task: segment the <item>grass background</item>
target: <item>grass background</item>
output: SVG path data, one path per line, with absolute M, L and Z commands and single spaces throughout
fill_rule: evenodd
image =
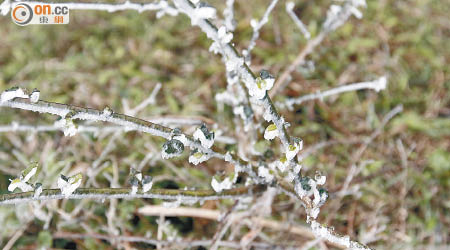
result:
M 444 1 L 422 0 L 396 1 L 369 1 L 362 20 L 353 18 L 330 36 L 307 58 L 315 63 L 314 71 L 300 68 L 293 74 L 293 81 L 275 101 L 323 90 L 347 83 L 371 80 L 386 74 L 390 82 L 383 92 L 359 91 L 300 105 L 292 112 L 285 110 L 280 111 L 291 124 L 290 132 L 304 140 L 305 151 L 323 142 L 328 145 L 312 151 L 303 161 L 305 171 L 312 175 L 317 169 L 328 176 L 326 186 L 332 195 L 323 209 L 318 221 L 334 226 L 336 231 L 358 240 L 373 228 L 382 229 L 368 246 L 383 249 L 393 249 L 443 247 L 449 244 L 450 133 L 449 80 L 450 23 L 448 16 L 450 5 Z M 210 42 L 185 16 L 156 18 L 155 13 L 128 11 L 113 13 L 93 11 L 70 11 L 70 25 L 36 25 L 20 27 L 12 23 L 9 16 L 0 17 L 0 90 L 15 86 L 41 89 L 41 99 L 102 109 L 106 106 L 123 113 L 122 99 L 127 100 L 132 108 L 149 95 L 158 81 L 164 85 L 157 97 L 157 104 L 148 107 L 137 116 L 141 118 L 164 115 L 203 116 L 218 122 L 228 135 L 235 136 L 231 110 L 227 107 L 221 111 L 213 96 L 226 88 L 224 68 L 219 57 L 208 53 Z M 138 164 L 150 153 L 158 154 L 162 141 L 153 137 L 132 132 L 120 136 L 111 143 L 112 135 L 97 136 L 85 133 L 65 138 L 61 132 L 45 133 L 1 133 L 0 138 L 0 193 L 6 193 L 10 178 L 17 175 L 30 161 L 38 161 L 45 170 L 39 177 L 45 186 L 55 186 L 57 175 L 62 172 L 86 172 L 110 143 L 114 148 L 101 163 L 107 165 L 103 171 L 112 173 L 113 165 L 118 167 L 121 174 L 120 183 L 125 183 L 129 167 Z M 15 246 L 19 248 L 50 246 L 54 248 L 107 249 L 114 247 L 103 241 L 58 239 L 51 236 L 58 231 L 82 232 L 86 229 L 81 223 L 101 234 L 106 221 L 107 204 L 96 201 L 50 202 L 46 209 L 54 214 L 48 229 L 43 230 L 43 222 L 37 219 L 29 222 Z M 280 1 L 262 32 L 253 53 L 252 69 L 256 71 L 265 68 L 278 77 L 307 43 L 284 10 L 285 1 Z M 226 167 L 219 161 L 213 161 L 194 167 L 187 163 L 187 156 L 163 162 L 155 157 L 144 169 L 145 174 L 162 176 L 155 186 L 178 188 L 188 187 L 209 188 L 210 175 Z M 117 225 L 124 235 L 156 234 L 156 218 L 135 214 L 136 209 L 145 204 L 161 202 L 154 200 L 119 201 Z M 236 5 L 237 28 L 233 41 L 240 50 L 245 49 L 252 34 L 250 18 L 261 18 L 269 1 L 238 1 Z M 0 207 L 0 245 L 5 244 L 15 231 L 24 227 L 24 217 L 31 213 L 28 205 Z M 319 30 L 331 1 L 296 1 L 296 12 L 314 36 Z M 216 223 L 181 217 L 170 220 L 181 236 L 193 239 L 213 237 Z M 273 206 L 273 219 L 303 223 L 305 215 L 300 207 L 286 197 L 279 196 Z M 0 112 L 0 123 L 5 125 L 15 121 L 25 124 L 47 124 L 55 121 L 55 117 L 2 108 Z M 404 111 L 393 119 L 356 162 L 352 160 L 361 144 L 361 140 L 374 132 L 385 115 L 398 104 L 403 104 Z M 363 169 L 350 185 L 359 187 L 360 194 L 333 200 L 333 193 L 339 191 L 353 163 Z M 271 240 L 301 246 L 306 239 L 268 231 Z M 81 203 L 83 210 L 72 222 L 64 223 L 59 210 L 70 212 Z M 198 205 L 223 209 L 230 206 L 229 200 Z M 94 180 L 100 187 L 109 185 L 101 172 Z M 223 1 L 207 1 L 219 9 L 219 16 L 224 6 Z M 274 146 L 260 142 L 257 150 L 264 151 Z M 406 162 L 402 161 L 400 142 L 407 153 Z M 185 132 L 192 132 L 194 127 L 182 127 Z M 137 244 L 129 245 L 138 248 L 150 247 Z

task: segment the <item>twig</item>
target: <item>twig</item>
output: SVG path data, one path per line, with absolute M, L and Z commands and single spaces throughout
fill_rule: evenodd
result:
M 196 202 L 210 200 L 226 199 L 230 198 L 234 199 L 252 196 L 265 190 L 265 186 L 261 185 L 257 185 L 253 186 L 241 187 L 228 190 L 218 193 L 212 190 L 186 190 L 164 189 L 152 189 L 146 193 L 139 191 L 135 194 L 131 194 L 131 188 L 79 188 L 74 193 L 67 197 L 67 199 L 107 199 L 120 198 L 130 199 L 141 198 L 152 198 L 168 200 L 181 200 L 181 202 Z M 34 197 L 34 191 L 28 192 L 4 194 L 0 195 L 0 205 L 7 204 L 13 204 L 24 203 L 34 201 L 66 199 L 65 195 L 62 195 L 60 189 L 44 189 L 39 197 Z

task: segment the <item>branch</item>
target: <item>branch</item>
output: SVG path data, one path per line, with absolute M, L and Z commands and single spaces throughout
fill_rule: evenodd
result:
M 305 95 L 300 97 L 287 99 L 284 104 L 280 103 L 276 103 L 281 106 L 285 105 L 289 110 L 292 110 L 293 105 L 297 105 L 302 103 L 306 101 L 317 99 L 322 99 L 329 96 L 341 94 L 341 93 L 355 91 L 365 89 L 372 89 L 378 92 L 385 89 L 387 84 L 387 80 L 385 76 L 373 81 L 367 82 L 363 82 L 346 85 L 335 88 L 322 92 L 318 91 L 317 93 Z
M 144 198 L 152 198 L 168 200 L 178 200 L 182 202 L 195 202 L 211 200 L 226 199 L 234 199 L 247 197 L 251 197 L 256 194 L 263 192 L 265 189 L 265 185 L 255 185 L 236 188 L 217 193 L 212 190 L 187 190 L 165 189 L 152 189 L 146 193 L 139 191 L 135 194 L 131 194 L 131 188 L 80 188 L 74 191 L 67 199 L 108 199 L 123 198 L 127 199 Z M 66 196 L 62 195 L 60 189 L 44 189 L 38 197 L 34 197 L 35 191 L 16 193 L 12 193 L 0 195 L 0 205 L 24 203 L 33 201 L 52 200 L 57 200 L 66 199 Z

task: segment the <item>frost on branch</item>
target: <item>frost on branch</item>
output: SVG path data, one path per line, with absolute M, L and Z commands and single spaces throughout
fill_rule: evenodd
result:
M 306 27 L 303 23 L 296 15 L 294 11 L 295 4 L 293 3 L 295 2 L 287 2 L 285 6 L 286 7 L 286 11 L 291 18 L 302 33 L 306 39 L 310 39 L 311 35 L 309 31 L 308 31 Z
M 258 166 L 258 176 L 262 178 L 267 182 L 269 183 L 273 181 L 274 179 L 274 172 L 273 170 L 268 168 L 264 166 L 260 166 L 259 168 Z
M 83 177 L 81 173 L 78 174 L 73 176 L 69 178 L 61 174 L 57 184 L 59 189 L 61 190 L 62 195 L 63 195 L 67 198 L 81 185 L 82 177 Z
M 197 128 L 193 135 L 193 136 L 195 140 L 199 140 L 202 146 L 206 148 L 211 148 L 211 147 L 214 143 L 215 136 L 214 133 L 209 131 L 205 124 L 202 124 L 200 128 Z
M 192 150 L 190 155 L 189 158 L 189 162 L 195 165 L 199 165 L 198 164 L 203 162 L 209 159 L 210 157 L 210 156 L 206 154 L 201 152 L 197 149 L 193 149 L 195 150 Z
M 65 117 L 58 120 L 54 123 L 55 127 L 60 128 L 62 128 L 65 136 L 73 136 L 77 133 L 78 129 L 77 127 L 71 118 L 74 114 L 73 112 L 69 112 Z
M 167 141 L 163 144 L 162 152 L 161 150 L 161 155 L 163 159 L 168 159 L 179 156 L 183 153 L 184 149 L 184 144 L 179 140 L 176 139 L 172 139 Z
M 288 161 L 292 160 L 303 147 L 303 142 L 302 140 L 297 138 L 293 138 L 293 143 L 288 146 L 286 150 L 286 157 Z
M 38 168 L 37 164 L 33 164 L 33 165 L 22 171 L 19 177 L 11 181 L 10 185 L 8 187 L 8 191 L 12 192 L 17 188 L 18 188 L 23 192 L 28 192 L 34 190 L 33 185 L 27 182 L 37 173 Z
M 362 12 L 357 8 L 361 6 L 366 7 L 366 0 L 346 0 L 342 6 L 338 5 L 331 5 L 327 12 L 327 16 L 325 22 L 323 23 L 323 27 L 327 32 L 335 30 L 346 22 L 351 15 L 353 15 L 359 19 L 362 18 Z
M 0 97 L 0 101 L 1 103 L 9 101 L 15 98 L 29 98 L 29 97 L 21 88 L 17 87 L 13 87 L 11 88 L 6 90 L 1 93 Z
M 29 97 L 30 98 L 30 102 L 35 103 L 39 101 L 40 95 L 40 91 L 36 89 L 34 89 L 31 93 Z
M 216 17 L 216 9 L 213 7 L 203 2 L 195 1 L 191 1 L 194 2 L 196 5 L 194 11 L 191 16 L 191 24 L 193 25 L 197 25 L 200 19 L 211 19 Z
M 226 176 L 225 177 L 222 181 L 221 179 L 222 178 L 218 175 L 213 176 L 211 183 L 211 187 L 213 188 L 215 192 L 222 192 L 222 191 L 227 189 L 231 189 L 233 184 L 237 179 L 237 174 L 236 174 L 233 172 L 232 172 Z
M 249 91 L 250 96 L 254 97 L 257 99 L 262 99 L 266 95 L 266 91 L 270 90 L 273 86 L 275 81 L 275 78 L 266 70 L 261 70 L 260 75 L 256 80 L 255 83 L 250 86 Z
M 275 124 L 273 124 L 269 125 L 266 129 L 264 134 L 264 138 L 267 140 L 271 140 L 278 136 L 279 135 L 278 132 L 277 128 Z
M 225 26 L 221 26 L 218 30 L 217 35 L 218 39 L 212 43 L 209 49 L 209 51 L 210 51 L 216 54 L 220 52 L 224 46 L 232 40 L 234 34 L 227 32 L 227 28 Z
M 153 184 L 153 178 L 150 176 L 144 176 L 144 177 L 142 181 L 142 188 L 144 193 L 148 192 L 152 188 Z

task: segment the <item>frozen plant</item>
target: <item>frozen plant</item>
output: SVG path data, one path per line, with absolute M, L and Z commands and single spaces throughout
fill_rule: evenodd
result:
M 215 136 L 214 132 L 210 132 L 206 126 L 205 124 L 202 124 L 200 128 L 197 128 L 193 135 L 194 139 L 199 140 L 202 146 L 206 148 L 211 148 L 211 147 L 214 143 Z
M 57 185 L 60 190 L 61 190 L 61 194 L 66 198 L 67 198 L 81 185 L 82 177 L 83 177 L 81 173 L 80 173 L 70 177 L 67 177 L 61 174 L 59 179 L 58 180 Z

